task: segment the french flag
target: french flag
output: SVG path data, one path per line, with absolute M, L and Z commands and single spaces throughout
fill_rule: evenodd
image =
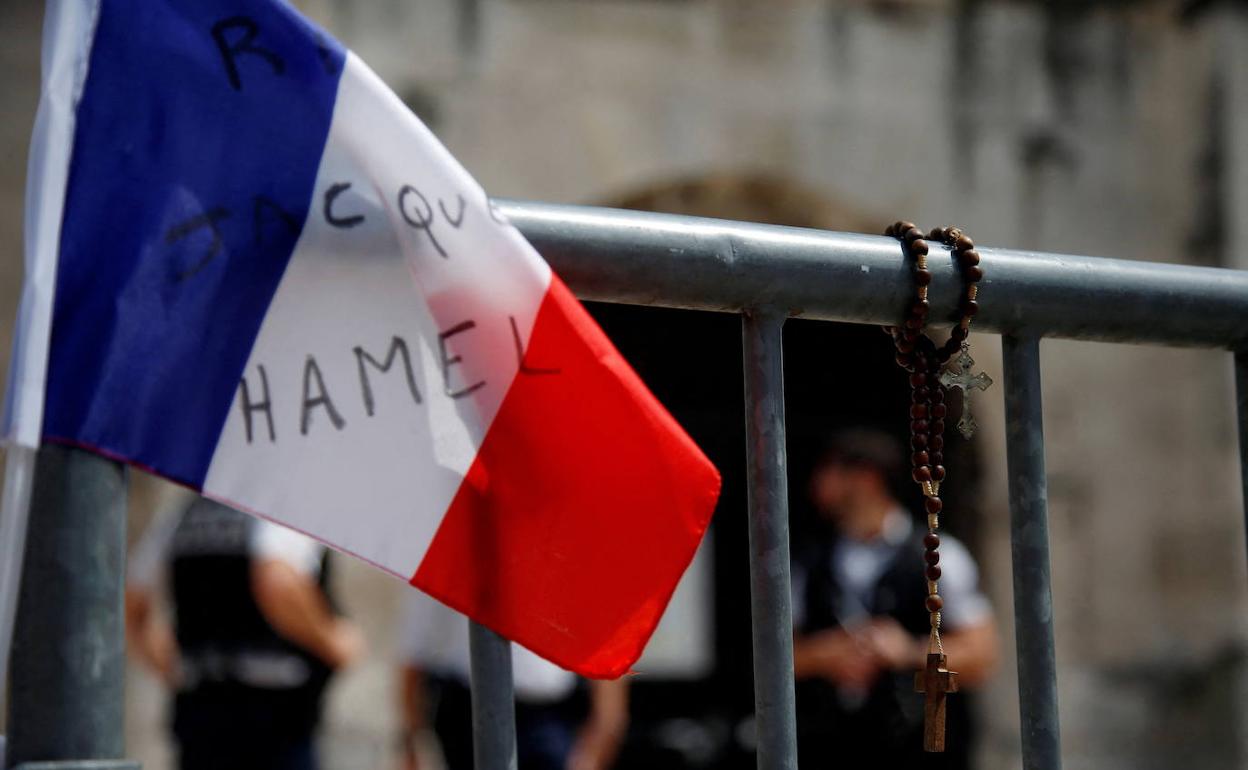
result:
M 45 441 L 76 445 L 146 468 L 229 505 L 285 524 L 376 565 L 565 668 L 593 677 L 619 677 L 637 660 L 708 525 L 720 489 L 717 471 L 633 372 L 547 264 L 491 204 L 484 191 L 409 110 L 358 58 L 279 0 L 53 0 L 45 40 L 44 91 L 31 154 L 26 284 L 6 416 L 6 436 L 30 446 Z

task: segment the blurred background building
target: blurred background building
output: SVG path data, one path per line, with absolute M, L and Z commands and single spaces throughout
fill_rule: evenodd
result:
M 1243 3 L 1068 0 L 1001 2 L 978 0 L 307 0 L 299 4 L 379 72 L 494 196 L 629 207 L 872 233 L 894 219 L 961 224 L 983 245 L 1248 268 L 1248 20 Z M 1221 768 L 1248 765 L 1248 588 L 1229 357 L 1224 353 L 1050 341 L 1042 346 L 1062 728 L 1067 768 Z M 739 323 L 734 317 L 601 306 L 594 310 L 625 353 L 725 473 L 725 493 L 712 534 L 634 680 L 634 732 L 623 761 L 669 767 L 752 766 L 752 747 Z M 808 515 L 804 492 L 813 448 L 831 427 L 864 422 L 904 431 L 904 381 L 879 330 L 794 321 L 786 329 L 794 537 Z M 997 609 L 1007 660 L 983 699 L 982 768 L 1019 767 L 1001 391 L 999 386 L 978 399 L 979 435 L 949 463 L 957 480 L 947 523 L 972 546 Z M 328 768 L 389 767 L 397 722 L 393 654 L 398 582 L 343 556 L 338 593 L 369 634 L 371 661 L 341 678 L 331 696 L 325 745 Z M 26 147 L 37 98 L 42 4 L 11 0 L 0 5 L 0 345 L 6 358 L 19 285 Z M 129 752 L 149 769 L 167 767 L 162 689 L 137 668 L 129 679 Z M 131 539 L 170 492 L 136 473 Z M 1000 382 L 998 339 L 974 337 L 976 360 Z

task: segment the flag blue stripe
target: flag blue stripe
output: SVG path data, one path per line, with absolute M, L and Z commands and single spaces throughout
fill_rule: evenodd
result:
M 77 123 L 61 238 L 44 421 L 44 438 L 83 444 L 153 468 L 163 475 L 198 488 L 202 483 L 260 324 L 290 258 L 307 214 L 345 59 L 343 48 L 283 3 L 273 0 L 103 0 Z

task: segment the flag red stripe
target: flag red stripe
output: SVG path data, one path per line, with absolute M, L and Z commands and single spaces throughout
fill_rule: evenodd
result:
M 625 673 L 639 657 L 705 531 L 720 490 L 719 473 L 644 385 L 561 281 L 553 276 L 533 329 L 523 363 L 425 557 L 411 581 L 418 588 L 562 666 L 594 678 L 613 678 Z

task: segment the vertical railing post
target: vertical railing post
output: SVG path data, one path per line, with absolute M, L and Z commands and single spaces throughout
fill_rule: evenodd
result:
M 470 620 L 471 689 L 474 765 L 475 770 L 517 770 L 517 759 L 514 699 L 510 642 L 489 629 Z
M 38 454 L 10 666 L 7 762 L 12 768 L 27 763 L 56 762 L 59 769 L 138 767 L 122 761 L 125 663 L 123 606 L 126 512 L 126 476 L 122 465 L 75 449 L 46 445 Z
M 1061 765 L 1052 598 L 1050 572 L 1049 540 L 1038 337 L 1002 336 L 1007 437 L 1007 459 L 1011 521 L 1015 630 L 1018 664 L 1023 770 L 1058 770 Z
M 1245 518 L 1245 532 L 1248 537 L 1248 350 L 1235 351 L 1233 359 L 1234 363 L 1237 407 L 1237 415 L 1241 473 L 1242 496 L 1241 501 Z
M 787 479 L 782 356 L 782 330 L 785 314 L 768 311 L 743 314 L 743 348 L 747 447 L 747 467 L 755 714 L 758 750 L 757 765 L 760 770 L 792 770 L 797 767 Z
M 24 558 L 30 502 L 37 456 L 37 449 L 14 444 L 7 448 L 3 496 L 0 500 L 0 714 L 7 713 L 8 699 L 7 689 L 9 660 L 18 600 L 18 588 L 20 584 L 22 564 Z M 0 735 L 0 768 L 5 768 L 5 736 Z

